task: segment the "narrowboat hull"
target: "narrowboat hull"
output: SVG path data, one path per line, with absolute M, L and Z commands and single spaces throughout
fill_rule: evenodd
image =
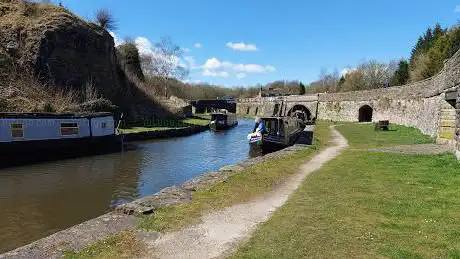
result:
M 286 138 L 285 137 L 271 136 L 269 135 L 253 137 L 249 140 L 249 144 L 251 149 L 258 149 L 262 150 L 263 153 L 266 153 L 276 151 L 290 146 L 296 143 L 296 141 L 300 138 L 302 131 L 299 131 L 295 133 L 290 135 Z
M 0 142 L 0 167 L 5 167 L 29 164 L 54 160 L 101 154 L 115 152 L 119 152 L 122 148 L 121 138 L 117 135 L 109 135 L 109 136 L 74 138 L 62 139 L 40 140 L 26 141 L 4 142 Z
M 210 123 L 209 128 L 214 131 L 218 131 L 227 130 L 234 127 L 238 125 L 238 122 L 236 122 L 232 124 L 222 123 Z

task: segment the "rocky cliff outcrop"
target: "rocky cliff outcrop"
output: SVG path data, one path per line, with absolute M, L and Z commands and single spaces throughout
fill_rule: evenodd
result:
M 112 36 L 104 29 L 97 25 L 79 18 L 63 7 L 46 4 L 38 4 L 23 0 L 0 0 L 0 87 L 2 81 L 12 73 L 31 73 L 43 83 L 51 83 L 62 88 L 75 90 L 80 93 L 84 93 L 86 85 L 90 84 L 94 87 L 99 95 L 117 105 L 126 113 L 134 117 L 162 117 L 172 115 L 169 111 L 153 101 L 153 96 L 149 95 L 147 90 L 136 84 L 136 78 L 133 80 L 132 75 L 127 75 L 122 64 L 126 64 L 117 54 Z M 142 77 L 138 69 L 136 77 L 141 77 Z

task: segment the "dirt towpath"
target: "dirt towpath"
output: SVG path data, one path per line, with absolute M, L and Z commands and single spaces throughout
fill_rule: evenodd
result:
M 298 173 L 293 176 L 287 181 L 274 191 L 264 196 L 244 204 L 235 205 L 231 207 L 213 212 L 204 216 L 201 223 L 180 231 L 165 233 L 151 241 L 145 240 L 150 251 L 149 258 L 214 258 L 224 257 L 231 254 L 241 242 L 247 240 L 256 229 L 259 223 L 267 221 L 275 210 L 284 204 L 288 199 L 290 194 L 298 188 L 306 176 L 317 170 L 327 162 L 336 157 L 340 151 L 348 146 L 346 139 L 338 132 L 333 128 L 329 147 L 321 152 L 308 162 L 302 165 Z

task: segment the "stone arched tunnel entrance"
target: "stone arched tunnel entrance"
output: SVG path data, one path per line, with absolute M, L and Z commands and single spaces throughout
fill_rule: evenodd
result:
M 303 105 L 294 105 L 289 111 L 287 115 L 290 116 L 294 116 L 305 121 L 309 121 L 312 119 L 312 115 L 310 110 L 306 107 Z
M 372 107 L 368 105 L 365 105 L 359 108 L 359 116 L 358 118 L 359 122 L 372 122 L 373 114 L 373 109 Z

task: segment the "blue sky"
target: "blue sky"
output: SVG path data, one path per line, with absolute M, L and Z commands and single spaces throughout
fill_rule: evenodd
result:
M 330 72 L 336 69 L 340 71 L 348 66 L 352 67 L 364 60 L 374 59 L 383 62 L 409 56 L 410 50 L 422 32 L 437 22 L 444 26 L 452 26 L 460 17 L 460 0 L 352 0 L 348 1 L 334 0 L 309 1 L 305 0 L 176 0 L 131 0 L 127 1 L 99 0 L 62 0 L 63 4 L 82 17 L 91 18 L 98 8 L 109 8 L 118 21 L 118 29 L 113 33 L 120 39 L 127 37 L 142 39 L 145 44 L 156 42 L 163 36 L 169 36 L 177 44 L 187 50 L 184 62 L 191 67 L 190 82 L 201 81 L 228 86 L 261 84 L 280 79 L 299 80 L 307 83 L 317 79 L 321 70 L 326 68 Z

